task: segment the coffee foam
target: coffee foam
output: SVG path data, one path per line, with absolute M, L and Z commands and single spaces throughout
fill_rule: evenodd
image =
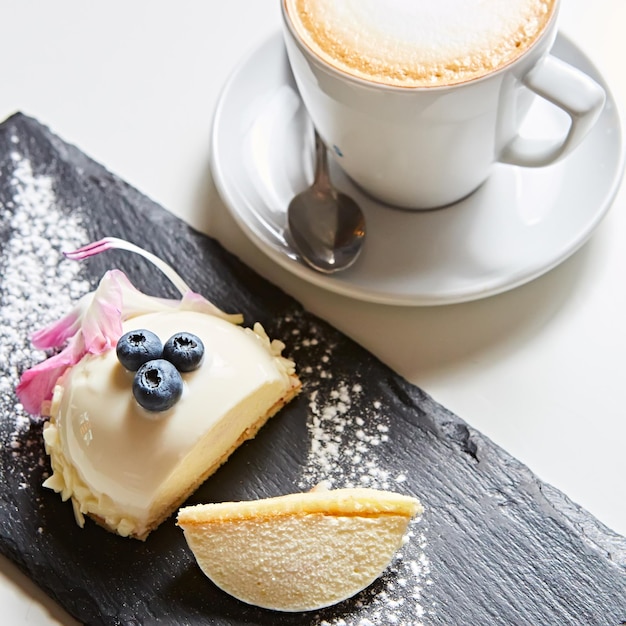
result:
M 366 80 L 407 87 L 449 85 L 477 78 L 506 65 L 519 56 L 537 39 L 552 15 L 557 0 L 484 0 L 472 2 L 465 0 L 284 0 L 288 15 L 301 40 L 316 54 L 337 69 Z

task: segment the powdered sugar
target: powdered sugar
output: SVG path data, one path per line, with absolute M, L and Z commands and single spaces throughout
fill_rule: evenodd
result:
M 302 470 L 299 485 L 304 491 L 322 482 L 329 487 L 368 487 L 403 492 L 409 470 L 400 471 L 388 469 L 390 464 L 385 462 L 382 449 L 389 441 L 393 425 L 385 412 L 383 403 L 379 400 L 371 400 L 371 393 L 364 393 L 357 368 L 348 379 L 337 379 L 338 368 L 333 368 L 333 356 L 336 346 L 324 343 L 318 337 L 318 327 L 314 325 L 307 326 L 298 319 L 295 323 L 295 360 L 302 351 L 315 352 L 315 367 L 310 367 L 301 372 L 305 385 L 309 411 L 307 425 L 309 436 L 309 450 L 306 464 Z M 317 626 L 368 626 L 372 624 L 415 626 L 426 624 L 428 615 L 433 613 L 433 605 L 426 596 L 426 590 L 432 582 L 430 578 L 430 564 L 426 553 L 427 539 L 421 520 L 414 520 L 410 525 L 405 543 L 382 578 L 382 584 L 375 584 L 357 597 L 357 612 L 355 616 L 338 618 L 332 621 L 320 619 Z
M 5 230 L 5 241 L 0 256 L 2 279 L 0 295 L 0 410 L 2 417 L 0 424 L 0 445 L 12 448 L 15 454 L 26 455 L 31 444 L 26 437 L 31 425 L 31 420 L 15 397 L 15 387 L 23 371 L 44 358 L 45 354 L 32 348 L 29 337 L 32 331 L 58 319 L 70 309 L 75 299 L 89 290 L 89 284 L 80 277 L 78 264 L 63 260 L 62 251 L 71 249 L 83 243 L 87 237 L 78 217 L 63 212 L 57 202 L 51 177 L 34 174 L 30 161 L 20 153 L 19 138 L 13 135 L 11 141 L 14 147 L 10 156 L 13 169 L 10 179 L 13 198 L 0 206 L 0 222 Z M 0 472 L 14 469 L 0 465 Z M 32 460 L 38 464 L 44 461 L 38 457 Z M 24 480 L 20 484 L 26 485 L 28 481 Z

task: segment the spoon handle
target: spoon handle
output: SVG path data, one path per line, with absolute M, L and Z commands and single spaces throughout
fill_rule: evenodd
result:
M 316 129 L 315 131 L 315 165 L 314 186 L 320 189 L 331 189 L 331 184 L 328 167 L 327 149 Z

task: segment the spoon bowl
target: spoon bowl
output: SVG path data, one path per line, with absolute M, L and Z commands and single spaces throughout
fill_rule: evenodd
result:
M 322 273 L 329 274 L 347 269 L 356 261 L 361 251 L 365 236 L 365 219 L 359 206 L 352 198 L 334 188 L 330 180 L 328 169 L 327 149 L 316 131 L 315 138 L 316 164 L 314 181 L 311 187 L 296 195 L 290 202 L 287 212 L 289 232 L 292 241 L 303 261 L 312 268 Z

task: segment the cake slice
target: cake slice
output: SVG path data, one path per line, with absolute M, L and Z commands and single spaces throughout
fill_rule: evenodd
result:
M 288 612 L 316 610 L 337 603 L 354 595 L 369 585 L 385 570 L 400 547 L 412 517 L 421 514 L 423 508 L 415 498 L 390 492 L 366 488 L 350 488 L 325 491 L 314 491 L 252 501 L 203 504 L 181 508 L 178 513 L 177 521 L 202 571 L 221 589 L 244 602 L 264 608 Z
M 25 373 L 17 390 L 26 409 L 50 418 L 44 427 L 45 448 L 50 458 L 52 474 L 43 485 L 59 492 L 64 500 L 71 499 L 78 524 L 83 526 L 85 514 L 106 528 L 121 535 L 143 539 L 164 520 L 246 440 L 252 438 L 267 421 L 299 392 L 301 386 L 293 362 L 281 356 L 285 344 L 270 340 L 259 323 L 251 329 L 240 326 L 241 317 L 226 314 L 200 296 L 191 292 L 169 267 L 164 269 L 181 286 L 182 300 L 165 300 L 147 296 L 136 290 L 118 269 L 106 273 L 97 290 L 86 296 L 69 316 L 34 337 L 40 347 L 66 347 L 59 353 Z M 178 393 L 163 406 L 146 403 L 135 389 L 141 371 L 118 354 L 118 340 L 126 336 L 136 338 L 152 332 L 163 345 L 183 332 L 203 347 L 202 358 L 190 371 L 163 349 L 158 355 L 149 355 L 142 384 L 147 394 L 169 394 L 165 373 L 153 364 L 166 360 L 166 372 L 177 380 Z M 107 239 L 105 244 L 88 248 L 83 257 L 115 246 L 143 252 L 120 240 Z

